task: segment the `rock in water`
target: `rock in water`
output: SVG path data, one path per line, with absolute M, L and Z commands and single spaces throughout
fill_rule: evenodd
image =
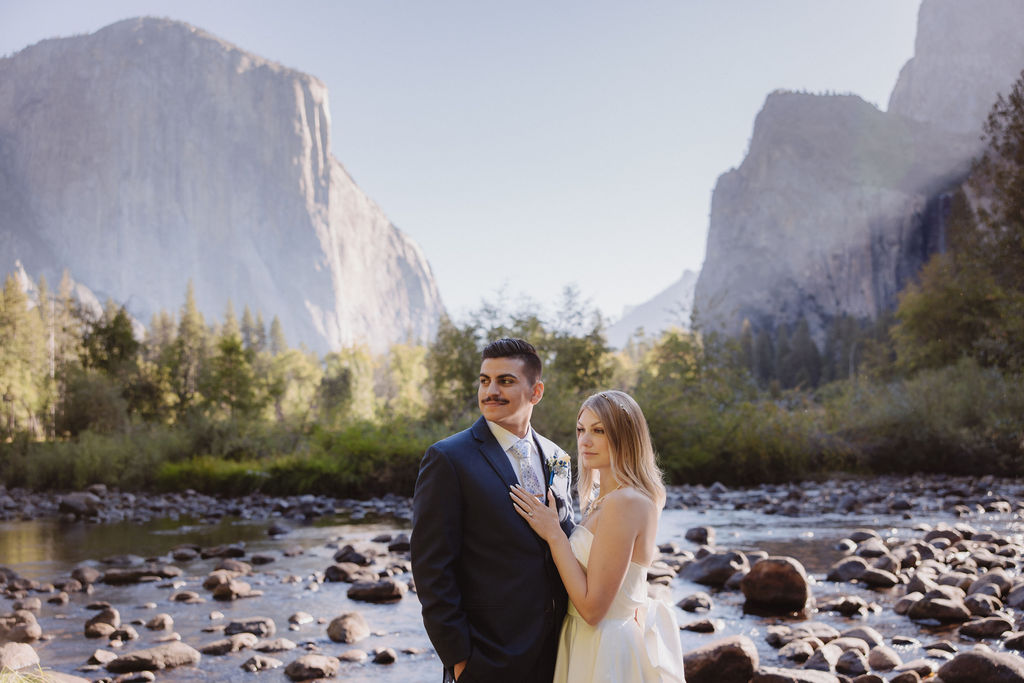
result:
M 326 86 L 315 78 L 260 58 L 186 23 L 142 17 L 119 22 L 90 35 L 44 40 L 0 61 L 0 255 L 0 270 L 12 272 L 18 258 L 30 275 L 58 283 L 64 269 L 102 298 L 129 301 L 132 315 L 146 319 L 159 310 L 178 310 L 191 279 L 200 311 L 220 317 L 229 298 L 238 311 L 247 305 L 269 319 L 277 315 L 292 346 L 301 342 L 320 352 L 363 341 L 376 351 L 397 340 L 430 338 L 443 309 L 430 267 L 418 246 L 391 224 L 330 153 L 331 127 Z

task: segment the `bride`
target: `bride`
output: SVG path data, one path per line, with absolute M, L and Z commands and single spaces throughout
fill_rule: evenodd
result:
M 682 654 L 675 617 L 668 604 L 647 598 L 646 571 L 657 555 L 656 538 L 659 516 L 665 501 L 665 489 L 655 459 L 647 424 L 640 408 L 629 395 L 619 391 L 604 391 L 587 398 L 578 413 L 577 428 L 580 506 L 585 512 L 581 523 L 567 539 L 559 525 L 552 492 L 548 491 L 547 506 L 518 485 L 510 492 L 517 511 L 549 546 L 571 602 L 561 630 L 554 682 L 638 681 L 683 682 Z

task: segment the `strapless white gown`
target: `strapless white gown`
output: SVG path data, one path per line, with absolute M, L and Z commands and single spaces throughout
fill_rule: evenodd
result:
M 671 607 L 662 601 L 650 599 L 647 594 L 647 567 L 631 561 L 623 582 L 606 616 L 595 626 L 589 625 L 579 614 L 571 602 L 561 630 L 554 679 L 554 683 L 588 683 L 595 682 L 620 683 L 684 683 L 683 659 L 677 622 Z M 569 539 L 574 554 L 586 571 L 594 533 L 582 526 L 577 526 Z

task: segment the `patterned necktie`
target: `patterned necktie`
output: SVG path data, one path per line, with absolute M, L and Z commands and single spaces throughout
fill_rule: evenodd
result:
M 530 461 L 530 442 L 526 437 L 518 441 L 510 447 L 510 450 L 517 459 L 519 463 L 521 484 L 532 494 L 539 497 L 544 495 L 544 490 Z

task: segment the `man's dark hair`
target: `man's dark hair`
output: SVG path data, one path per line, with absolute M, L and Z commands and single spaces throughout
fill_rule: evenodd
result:
M 535 384 L 540 378 L 542 373 L 542 362 L 534 346 L 525 340 L 514 338 L 503 338 L 491 342 L 483 350 L 481 355 L 482 359 L 495 358 L 517 358 L 524 362 L 527 378 L 531 384 Z

